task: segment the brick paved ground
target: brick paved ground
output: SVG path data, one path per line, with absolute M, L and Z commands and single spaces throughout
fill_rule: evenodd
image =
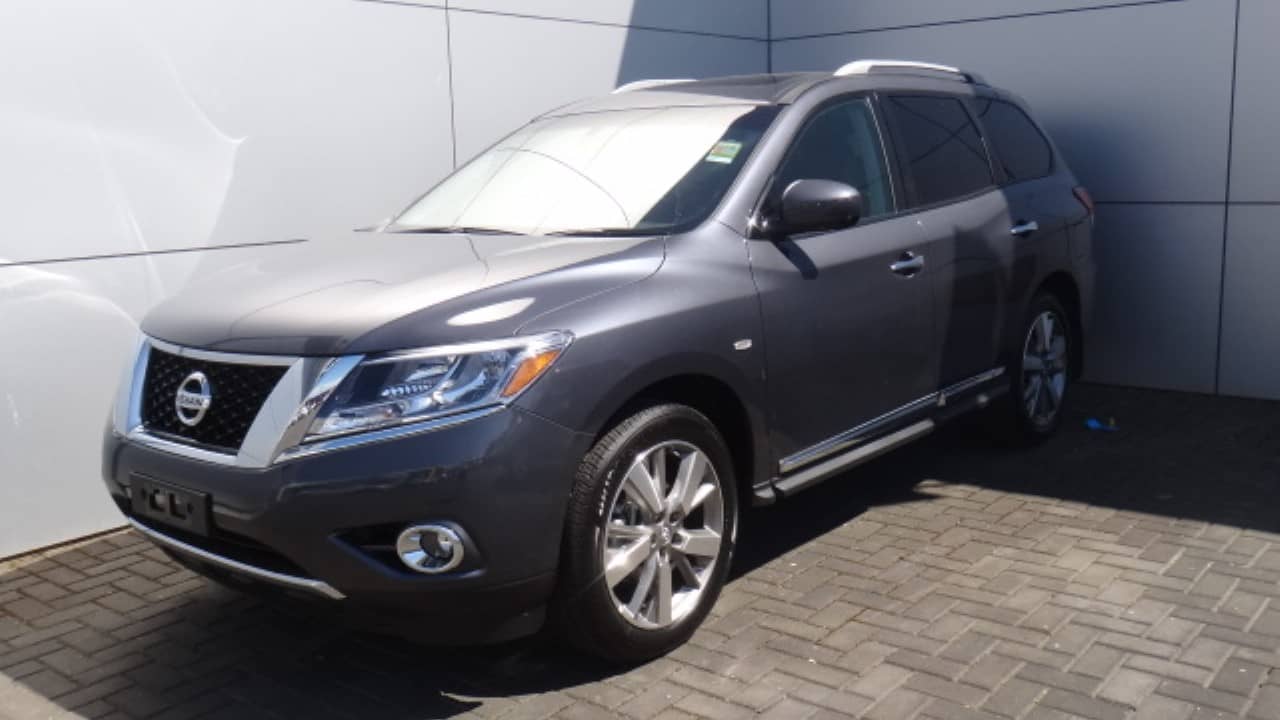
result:
M 181 572 L 137 536 L 125 533 L 0 565 L 0 716 L 16 719 L 55 716 L 193 718 L 313 717 L 420 718 L 470 713 L 479 717 L 732 717 L 1009 718 L 1280 718 L 1280 404 L 1092 387 L 1077 392 L 1068 429 L 1044 449 L 1016 454 L 990 448 L 971 425 L 952 429 L 771 510 L 750 513 L 734 578 L 704 630 L 671 656 L 628 671 L 612 671 L 534 640 L 496 648 L 440 651 L 348 631 L 274 610 Z M 1080 427 L 1086 412 L 1117 417 L 1119 433 L 1093 433 Z

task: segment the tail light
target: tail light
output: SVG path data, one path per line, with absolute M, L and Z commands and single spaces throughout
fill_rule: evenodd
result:
M 1091 219 L 1095 214 L 1095 204 L 1088 190 L 1082 186 L 1078 186 L 1073 189 L 1073 193 L 1076 198 L 1086 210 Z

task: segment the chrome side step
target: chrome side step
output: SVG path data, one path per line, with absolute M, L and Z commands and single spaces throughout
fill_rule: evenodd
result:
M 785 496 L 805 489 L 837 473 L 872 459 L 906 443 L 910 442 L 931 432 L 936 426 L 933 420 L 925 419 L 880 438 L 862 445 L 842 454 L 775 481 L 774 488 Z
M 327 583 L 319 580 L 294 576 L 276 572 L 237 561 L 202 549 L 168 536 L 142 524 L 131 518 L 126 518 L 132 527 L 157 544 L 232 572 L 242 574 L 264 582 L 288 588 L 310 592 L 335 600 L 345 599 L 345 595 Z
M 790 473 L 798 470 L 804 466 L 843 452 L 854 446 L 860 446 L 870 438 L 888 428 L 930 411 L 938 405 L 939 393 L 932 393 L 810 447 L 779 460 L 779 469 L 781 473 Z

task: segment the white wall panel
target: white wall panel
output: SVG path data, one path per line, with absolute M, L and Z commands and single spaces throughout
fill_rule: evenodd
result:
M 1025 96 L 1051 131 L 1075 171 L 1101 201 L 1223 201 L 1225 194 L 1234 16 L 1220 0 L 1187 0 L 1176 2 L 975 23 L 791 41 L 775 42 L 773 52 L 775 70 L 831 69 L 857 57 L 899 57 L 958 65 L 984 74 L 990 82 Z
M 194 274 L 273 247 L 170 253 L 201 247 L 273 242 L 371 223 L 401 207 L 450 169 L 452 156 L 444 10 L 342 0 L 183 0 L 105 0 L 93 3 L 13 0 L 0 6 L 0 211 L 6 222 L 0 237 L 0 364 L 0 556 L 120 524 L 99 479 L 102 427 L 139 320 L 154 303 L 179 290 Z M 70 262 L 46 261 L 86 256 L 99 259 Z
M 1095 248 L 1098 270 L 1095 315 L 1091 334 L 1086 343 L 1086 374 L 1088 379 L 1115 384 L 1203 392 L 1214 392 L 1221 269 L 1223 208 L 1219 206 L 1108 205 L 1099 207 Z
M 275 240 L 372 222 L 399 207 L 450 167 L 448 81 L 443 11 L 345 0 L 201 1 L 127 0 L 81 3 L 18 0 L 0 13 L 0 158 L 0 213 L 6 218 L 6 232 L 0 236 L 0 263 Z
M 450 0 L 449 7 L 457 9 L 468 9 L 604 23 L 738 36 L 763 39 L 767 34 L 765 0 L 625 0 L 501 0 Z
M 1132 0 L 971 0 L 943 2 L 935 0 L 774 0 L 772 4 L 772 29 L 774 38 L 782 39 L 794 36 L 854 31 L 935 23 L 950 23 L 1013 15 L 1052 13 L 1127 4 L 1132 4 Z
M 1280 284 L 1276 279 L 1280 269 L 1280 206 L 1236 206 L 1231 208 L 1227 236 L 1220 379 L 1220 393 L 1280 399 L 1280 295 Z
M 609 91 L 624 81 L 657 77 L 699 77 L 758 72 L 765 70 L 767 45 L 763 42 L 610 27 L 452 11 L 450 17 L 453 54 L 454 94 L 458 157 L 460 163 L 536 115 L 574 100 Z
M 0 267 L 0 335 L 7 349 L 0 354 L 0 557 L 122 524 L 122 517 L 110 502 L 100 478 L 102 434 L 118 384 L 137 337 L 137 320 L 155 301 L 181 289 L 192 278 L 266 250 L 259 248 L 194 252 Z
M 1280 43 L 1276 42 L 1280 29 L 1280 3 L 1275 0 L 1241 0 L 1234 122 L 1231 201 L 1280 201 L 1280 149 L 1276 119 L 1280 117 L 1280 85 L 1277 81 L 1276 70 L 1280 65 Z

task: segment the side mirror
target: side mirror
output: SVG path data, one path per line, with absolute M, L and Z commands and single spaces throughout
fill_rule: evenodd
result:
M 863 209 L 862 196 L 856 188 L 837 181 L 818 179 L 801 179 L 792 182 L 782 193 L 780 207 L 780 232 L 786 235 L 838 230 L 854 226 L 860 219 Z

